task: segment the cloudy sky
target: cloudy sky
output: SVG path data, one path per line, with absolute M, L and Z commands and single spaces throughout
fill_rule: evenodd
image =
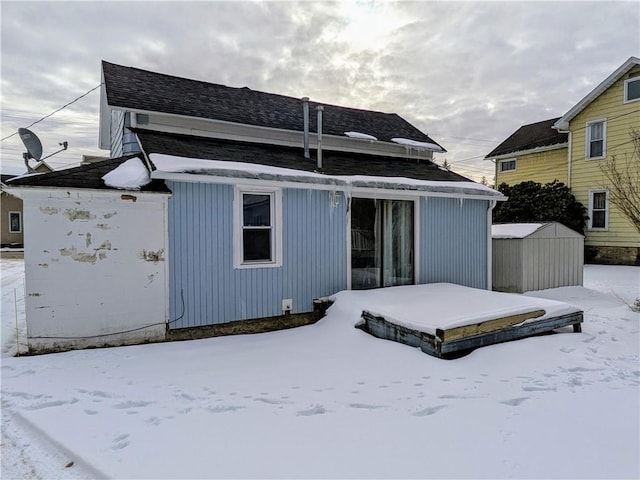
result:
M 298 97 L 307 96 L 316 101 L 399 114 L 443 145 L 449 152 L 435 156 L 439 164 L 446 158 L 458 172 L 478 180 L 484 175 L 493 178 L 493 165 L 482 158 L 521 125 L 560 116 L 631 56 L 640 56 L 640 2 L 505 2 L 361 1 L 332 3 L 325 1 L 285 2 L 151 2 L 147 1 L 43 2 L 16 2 L 1 0 L 1 147 L 2 173 L 23 173 L 23 147 L 16 132 L 91 90 L 100 83 L 100 60 L 179 76 Z M 99 90 L 95 90 L 66 108 L 29 128 L 41 138 L 45 155 L 58 150 L 58 142 L 69 141 L 69 149 L 47 160 L 55 169 L 77 164 L 83 154 L 109 155 L 98 149 Z

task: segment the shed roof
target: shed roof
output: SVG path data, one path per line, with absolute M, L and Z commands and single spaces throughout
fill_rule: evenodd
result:
M 562 147 L 568 143 L 568 133 L 560 133 L 552 127 L 560 117 L 555 118 L 522 126 L 488 154 L 485 158 L 492 158 L 506 154 L 553 146 Z
M 557 222 L 550 222 L 546 223 L 520 223 L 498 224 L 492 225 L 492 239 L 512 239 L 535 238 L 569 238 L 584 237 L 581 234 Z
M 189 158 L 250 163 L 311 172 L 317 169 L 315 160 L 304 159 L 304 149 L 297 147 L 289 147 L 215 139 L 177 134 L 171 134 L 139 129 L 133 129 L 137 135 L 143 150 L 148 154 L 157 153 Z M 441 168 L 431 161 L 364 154 L 339 152 L 326 150 L 323 154 L 323 173 L 330 175 L 362 175 L 384 177 L 403 177 L 422 180 L 465 182 L 472 181 L 456 173 Z
M 247 87 L 238 88 L 173 76 L 115 64 L 103 61 L 102 65 L 108 106 L 141 111 L 159 112 L 295 131 L 303 131 L 303 120 L 302 99 L 254 90 Z M 397 114 L 379 112 L 313 102 L 309 102 L 310 110 L 319 105 L 324 105 L 323 134 L 344 136 L 346 132 L 355 131 L 374 136 L 381 141 L 389 142 L 398 137 L 434 144 L 445 152 L 439 144 Z M 310 130 L 316 131 L 316 115 L 310 115 Z
M 113 159 L 109 159 L 94 163 L 47 173 L 24 175 L 8 180 L 7 186 L 43 187 L 66 188 L 80 188 L 106 190 L 115 190 L 111 187 L 108 187 L 102 179 L 103 176 L 116 168 L 131 158 L 141 157 L 141 154 L 135 154 Z M 160 180 L 154 180 L 139 190 L 143 192 L 147 192 L 170 193 L 164 182 Z

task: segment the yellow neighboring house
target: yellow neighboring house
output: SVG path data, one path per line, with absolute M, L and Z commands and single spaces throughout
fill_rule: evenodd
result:
M 600 168 L 603 160 L 614 155 L 622 169 L 632 161 L 633 145 L 631 134 L 633 130 L 640 131 L 640 58 L 631 57 L 566 113 L 562 117 L 522 127 L 485 157 L 496 162 L 496 186 L 504 182 L 512 185 L 527 180 L 546 183 L 556 179 L 568 185 L 576 198 L 588 208 L 589 221 L 585 233 L 585 255 L 587 261 L 597 263 L 640 265 L 640 235 L 629 220 L 609 200 L 609 184 Z M 548 135 L 548 144 L 544 146 L 545 130 Z M 559 140 L 562 134 L 565 139 L 564 144 Z
M 495 161 L 496 166 L 496 185 L 503 183 L 512 185 L 526 181 L 534 181 L 542 184 L 557 180 L 567 184 L 568 140 L 568 134 L 559 132 L 551 127 L 560 119 L 560 117 L 522 126 L 485 157 Z

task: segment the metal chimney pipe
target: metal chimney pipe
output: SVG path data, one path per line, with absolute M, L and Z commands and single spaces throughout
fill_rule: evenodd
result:
M 310 159 L 309 146 L 309 97 L 302 97 L 303 107 L 303 114 L 304 136 L 303 134 L 304 140 L 303 139 L 304 146 L 304 159 Z
M 322 171 L 322 137 L 323 117 L 323 113 L 324 107 L 320 104 L 317 108 L 317 169 Z

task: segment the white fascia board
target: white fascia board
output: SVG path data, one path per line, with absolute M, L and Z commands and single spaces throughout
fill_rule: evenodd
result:
M 555 123 L 552 128 L 560 130 L 567 130 L 569 126 L 569 122 L 579 114 L 584 108 L 598 97 L 614 83 L 633 67 L 640 64 L 640 58 L 634 57 L 630 57 L 626 62 L 617 69 L 590 92 Z
M 122 195 L 128 195 L 139 196 L 150 199 L 163 196 L 168 198 L 173 195 L 168 192 L 159 192 L 132 190 L 116 189 L 101 189 L 79 188 L 44 186 L 19 186 L 3 188 L 2 189 L 23 200 L 25 195 L 30 196 L 47 196 L 51 194 L 58 194 L 61 192 L 67 192 L 67 196 L 71 197 L 73 193 L 78 194 L 91 194 L 97 196 Z
M 239 183 L 243 185 L 258 186 L 269 188 L 285 188 L 334 191 L 343 191 L 348 194 L 374 195 L 380 198 L 387 197 L 391 198 L 406 197 L 440 197 L 470 199 L 492 201 L 490 200 L 503 201 L 508 198 L 496 191 L 496 195 L 489 195 L 455 192 L 440 192 L 408 188 L 407 189 L 372 187 L 355 186 L 350 183 L 336 179 L 325 183 L 319 183 L 291 180 L 267 180 L 251 178 L 240 176 L 218 176 L 214 175 L 168 172 L 161 172 L 157 170 L 151 173 L 151 179 L 157 179 L 195 183 L 211 183 L 235 185 Z
M 557 144 L 529 149 L 511 152 L 499 155 L 485 158 L 487 160 L 499 160 L 510 159 L 518 156 L 548 151 L 555 150 L 568 147 L 568 141 L 563 143 Z
M 135 115 L 131 116 L 131 127 L 136 128 L 158 132 L 198 136 L 208 138 L 302 148 L 304 133 L 300 131 L 280 129 L 205 118 L 136 109 L 126 109 L 126 111 L 136 114 L 149 115 L 149 123 L 144 124 L 138 124 Z M 322 134 L 322 149 L 326 151 L 339 151 L 349 153 L 359 153 L 393 157 L 432 160 L 434 154 L 440 151 L 422 148 L 410 147 L 392 142 L 374 141 L 353 137 Z M 170 123 L 155 123 L 154 118 L 178 119 L 191 125 L 180 126 Z M 317 133 L 309 131 L 310 149 L 315 149 L 317 144 Z M 220 127 L 227 132 L 215 131 L 216 126 Z

